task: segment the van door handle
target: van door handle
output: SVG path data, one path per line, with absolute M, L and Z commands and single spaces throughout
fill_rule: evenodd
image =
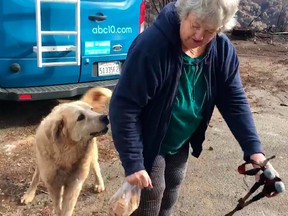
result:
M 88 19 L 91 21 L 103 21 L 107 19 L 107 16 L 103 15 L 92 15 L 88 16 Z
M 116 44 L 118 45 L 115 45 L 112 47 L 113 51 L 121 51 L 122 49 L 122 45 L 120 44 Z

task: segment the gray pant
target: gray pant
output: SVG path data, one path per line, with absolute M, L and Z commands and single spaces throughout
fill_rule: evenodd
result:
M 185 176 L 187 168 L 187 162 L 189 151 L 189 146 L 187 143 L 176 155 L 158 155 L 155 159 L 150 176 L 152 181 L 153 189 L 148 189 L 146 188 L 141 191 L 141 196 L 140 203 L 138 209 L 130 216 L 170 216 L 172 213 L 172 208 L 176 202 L 178 198 L 179 194 L 180 186 Z

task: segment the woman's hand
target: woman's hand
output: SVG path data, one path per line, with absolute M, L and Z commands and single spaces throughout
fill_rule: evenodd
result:
M 265 163 L 266 157 L 261 153 L 255 153 L 257 154 L 252 154 L 250 157 L 250 159 L 261 165 L 264 161 Z
M 257 153 L 252 155 L 251 154 L 250 159 L 256 162 L 257 164 L 262 165 L 264 163 L 266 163 L 265 167 L 268 168 L 274 169 L 273 170 L 273 171 L 278 178 L 279 176 L 279 175 L 277 171 L 275 170 L 270 162 L 267 163 L 266 158 L 262 153 Z M 256 181 L 258 181 L 261 173 L 257 173 L 256 177 Z M 253 164 L 254 169 L 255 168 L 259 168 L 259 166 L 255 164 Z
M 151 179 L 150 178 L 150 177 L 146 171 L 147 170 L 143 170 L 136 172 L 126 177 L 127 182 L 132 185 L 136 185 L 140 188 L 142 189 L 147 187 L 149 188 L 153 188 Z

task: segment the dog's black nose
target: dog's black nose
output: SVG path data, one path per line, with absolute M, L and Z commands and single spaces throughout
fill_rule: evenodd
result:
M 101 115 L 99 118 L 100 121 L 107 125 L 109 124 L 109 120 L 107 115 Z

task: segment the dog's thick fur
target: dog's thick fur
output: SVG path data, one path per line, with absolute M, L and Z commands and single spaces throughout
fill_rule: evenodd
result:
M 26 204 L 33 200 L 40 179 L 43 181 L 48 191 L 53 203 L 55 212 L 57 216 L 70 216 L 72 215 L 80 192 L 83 184 L 89 173 L 90 164 L 96 178 L 94 188 L 96 192 L 102 192 L 105 188 L 98 161 L 98 150 L 96 141 L 96 137 L 107 132 L 108 119 L 106 115 L 101 114 L 109 101 L 112 93 L 109 89 L 103 88 L 92 88 L 86 92 L 80 100 L 72 102 L 61 104 L 55 107 L 47 117 L 42 120 L 36 132 L 35 140 L 36 160 L 37 165 L 29 188 L 20 201 Z

